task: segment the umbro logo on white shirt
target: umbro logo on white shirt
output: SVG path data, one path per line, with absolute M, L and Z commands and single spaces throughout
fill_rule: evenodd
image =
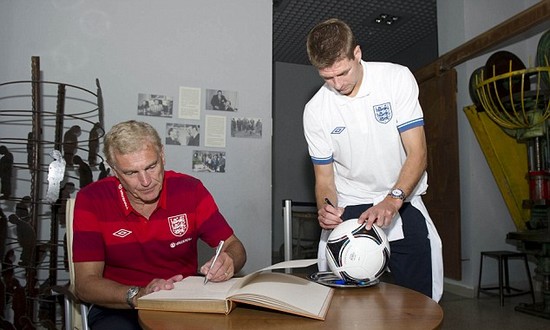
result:
M 114 236 L 118 237 L 123 238 L 131 234 L 132 232 L 132 231 L 125 229 L 120 229 L 113 233 L 113 237 Z
M 333 134 L 338 134 L 342 133 L 345 129 L 345 127 L 337 127 L 330 133 Z

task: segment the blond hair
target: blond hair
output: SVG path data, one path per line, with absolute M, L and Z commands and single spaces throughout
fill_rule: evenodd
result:
M 161 153 L 163 148 L 161 140 L 157 132 L 150 124 L 144 122 L 140 122 L 132 120 L 115 124 L 105 136 L 104 141 L 104 153 L 108 162 L 111 166 L 115 166 L 115 153 L 118 154 L 124 155 L 142 150 L 145 146 L 152 145 L 156 149 L 158 153 Z

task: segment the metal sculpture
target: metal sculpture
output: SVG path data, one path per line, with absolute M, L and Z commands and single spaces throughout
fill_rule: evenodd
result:
M 51 204 L 57 201 L 59 197 L 60 189 L 60 185 L 65 175 L 65 168 L 66 162 L 62 155 L 60 151 L 53 149 L 50 155 L 55 159 L 49 164 L 48 177 L 48 187 L 46 195 L 46 201 Z
M 58 249 L 63 244 L 59 230 L 65 225 L 65 203 L 77 189 L 74 182 L 78 180 L 81 187 L 92 182 L 92 169 L 75 154 L 88 153 L 88 161 L 103 162 L 103 157 L 98 154 L 99 143 L 104 134 L 103 125 L 103 102 L 99 82 L 96 78 L 97 93 L 77 86 L 41 80 L 39 58 L 33 56 L 31 80 L 0 83 L 0 92 L 12 93 L 14 89 L 32 87 L 31 100 L 32 108 L 28 109 L 23 106 L 13 108 L 13 104 L 21 98 L 21 104 L 29 104 L 29 93 L 25 91 L 19 92 L 15 95 L 1 95 L 0 100 L 0 194 L 0 233 L 2 269 L 0 285 L 0 296 L 4 298 L 0 304 L 0 320 L 0 329 L 31 329 L 39 327 L 53 329 L 58 319 L 59 300 L 52 294 L 52 286 L 59 286 L 57 273 L 67 271 L 58 258 Z M 89 133 L 90 140 L 85 142 L 78 137 L 83 133 Z M 71 99 L 70 111 L 65 112 L 65 99 Z M 52 86 L 57 89 L 57 97 L 52 90 Z M 75 155 L 78 167 L 73 167 Z M 51 164 L 48 155 L 55 159 Z M 20 131 L 13 126 L 24 127 Z M 89 154 L 86 147 L 93 149 Z M 90 110 L 90 104 L 97 107 Z
M 68 166 L 73 166 L 73 158 L 76 153 L 78 145 L 78 138 L 81 133 L 81 127 L 77 125 L 73 125 L 64 135 L 63 142 L 63 149 L 64 157 L 65 161 Z
M 0 147 L 0 155 L 4 155 L 0 159 L 0 186 L 1 184 L 0 192 L 1 194 L 0 199 L 9 199 L 11 195 L 12 187 L 12 172 L 14 160 L 13 155 L 6 146 L 2 145 Z
M 78 187 L 82 188 L 89 184 L 94 181 L 93 180 L 93 175 L 91 170 L 89 166 L 84 162 L 80 156 L 76 155 L 73 157 L 74 165 L 78 165 L 79 180 L 80 186 Z
M 99 149 L 99 139 L 104 131 L 99 122 L 96 122 L 89 133 L 88 146 L 88 162 L 89 166 L 94 167 L 97 163 L 97 156 Z

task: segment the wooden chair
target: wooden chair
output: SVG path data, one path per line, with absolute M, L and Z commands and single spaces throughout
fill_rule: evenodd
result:
M 69 270 L 69 283 L 65 286 L 54 286 L 52 291 L 64 295 L 64 317 L 65 315 L 64 326 L 65 330 L 89 330 L 87 319 L 88 311 L 88 305 L 79 300 L 74 293 L 74 265 L 72 261 L 73 223 L 73 217 L 75 198 L 67 199 L 66 208 L 66 234 Z

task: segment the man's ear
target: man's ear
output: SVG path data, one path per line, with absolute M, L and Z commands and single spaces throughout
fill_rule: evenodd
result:
M 110 170 L 110 173 L 117 178 L 119 178 L 118 173 L 115 167 L 110 164 L 107 161 L 107 164 Z
M 354 55 L 355 61 L 356 59 L 359 63 L 360 62 L 362 57 L 362 53 L 361 49 L 359 45 L 357 45 L 354 50 Z

